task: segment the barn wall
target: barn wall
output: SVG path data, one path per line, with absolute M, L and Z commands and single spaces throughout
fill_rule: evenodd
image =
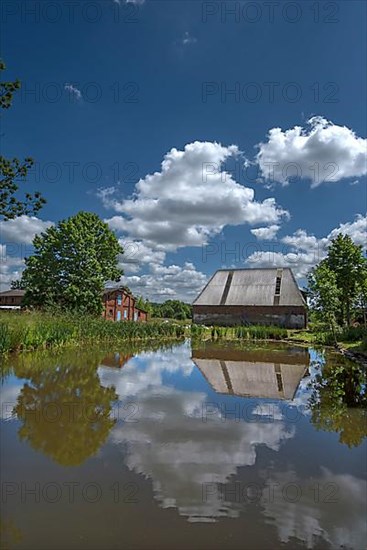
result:
M 0 305 L 5 306 L 21 306 L 23 298 L 23 296 L 15 296 L 3 295 L 5 296 L 0 296 Z
M 247 324 L 272 325 L 298 329 L 306 328 L 307 324 L 307 315 L 306 308 L 299 306 L 215 306 L 193 305 L 193 322 L 199 324 L 210 325 L 214 324 L 228 326 Z

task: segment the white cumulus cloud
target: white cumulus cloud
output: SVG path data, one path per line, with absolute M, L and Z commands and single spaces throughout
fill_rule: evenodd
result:
M 225 225 L 258 224 L 275 224 L 289 214 L 277 205 L 274 198 L 268 198 L 261 202 L 255 200 L 253 189 L 244 186 L 235 181 L 229 173 L 223 170 L 223 164 L 226 160 L 239 154 L 237 146 L 225 147 L 218 143 L 196 141 L 185 146 L 184 150 L 172 149 L 164 157 L 161 171 L 148 175 L 137 183 L 133 197 L 125 200 L 117 200 L 113 188 L 102 190 L 99 195 L 105 206 L 114 210 L 119 214 L 107 220 L 111 228 L 127 234 L 129 238 L 143 242 L 152 249 L 163 246 L 166 251 L 188 246 L 201 246 L 207 243 L 209 238 L 221 232 Z
M 0 222 L 1 241 L 9 243 L 16 243 L 31 244 L 36 234 L 41 233 L 54 224 L 50 221 L 45 221 L 33 216 L 23 215 L 8 221 Z
M 186 262 L 183 266 L 173 265 L 166 266 L 155 264 L 150 264 L 149 273 L 141 274 L 124 275 L 121 281 L 131 289 L 133 293 L 146 297 L 153 301 L 161 302 L 170 299 L 178 299 L 191 303 L 207 282 L 207 276 L 203 273 L 197 270 L 191 262 Z
M 271 225 L 267 227 L 262 227 L 254 229 L 251 230 L 251 232 L 257 239 L 262 240 L 269 240 L 273 239 L 276 235 L 280 228 L 280 226 L 278 225 Z
M 297 179 L 311 179 L 311 186 L 315 187 L 325 182 L 337 182 L 345 178 L 355 178 L 367 174 L 367 140 L 357 136 L 354 131 L 344 126 L 337 125 L 320 116 L 315 116 L 308 120 L 306 127 L 297 126 L 284 131 L 278 127 L 270 129 L 267 142 L 258 144 L 259 151 L 256 157 L 262 177 L 269 183 L 279 182 L 284 185 L 288 184 L 292 178 Z

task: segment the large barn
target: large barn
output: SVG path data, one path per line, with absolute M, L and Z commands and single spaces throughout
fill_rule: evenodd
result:
M 218 270 L 212 277 L 193 303 L 193 321 L 198 324 L 213 325 L 249 325 L 253 324 L 270 325 L 301 329 L 307 327 L 307 310 L 306 303 L 290 268 L 267 268 L 263 269 L 252 269 Z

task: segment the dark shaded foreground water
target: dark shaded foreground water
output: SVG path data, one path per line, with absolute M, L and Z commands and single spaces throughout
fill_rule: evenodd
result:
M 365 378 L 358 367 L 337 356 L 279 345 L 245 349 L 211 344 L 193 347 L 187 343 L 154 351 L 111 353 L 79 350 L 20 356 L 3 365 L 1 414 L 2 548 L 31 549 L 177 549 L 364 548 L 366 544 L 366 451 Z

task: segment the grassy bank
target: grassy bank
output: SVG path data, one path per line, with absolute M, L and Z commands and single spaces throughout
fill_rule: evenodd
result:
M 10 312 L 0 312 L 0 354 L 18 351 L 34 350 L 52 348 L 68 345 L 99 344 L 114 342 L 135 342 L 153 340 L 178 340 L 188 336 L 195 340 L 224 340 L 228 341 L 267 340 L 285 341 L 313 345 L 334 345 L 333 335 L 326 331 L 314 330 L 289 330 L 274 326 L 247 326 L 225 327 L 214 326 L 210 327 L 192 324 L 188 321 L 162 320 L 153 320 L 147 323 L 122 322 L 116 323 L 99 318 L 85 316 L 54 314 L 35 312 L 30 313 Z M 353 327 L 338 333 L 338 343 L 341 347 L 367 354 L 367 334 L 364 327 Z
M 87 343 L 94 343 L 126 341 L 169 339 L 179 339 L 185 336 L 185 328 L 181 325 L 170 323 L 165 324 L 157 323 L 141 323 L 127 322 L 115 323 L 99 318 L 71 315 L 53 315 L 45 313 L 33 313 L 0 312 L 0 354 L 17 351 L 33 350 L 68 345 L 75 345 Z
M 338 345 L 344 348 L 350 348 L 356 351 L 367 353 L 367 330 L 362 326 L 339 329 L 336 333 L 336 339 Z M 310 330 L 288 330 L 288 337 L 289 341 L 307 343 L 311 345 L 316 345 L 335 346 L 335 340 L 334 335 L 329 331 L 310 327 Z
M 211 327 L 204 327 L 200 325 L 192 325 L 191 330 L 191 335 L 193 339 L 238 341 L 245 340 L 280 340 L 298 344 L 326 346 L 335 346 L 335 342 L 333 334 L 325 330 L 314 329 L 306 330 L 291 330 L 274 326 L 257 326 L 219 327 L 215 326 Z M 367 331 L 363 326 L 346 328 L 337 332 L 337 343 L 340 348 L 349 349 L 352 351 L 367 354 Z

